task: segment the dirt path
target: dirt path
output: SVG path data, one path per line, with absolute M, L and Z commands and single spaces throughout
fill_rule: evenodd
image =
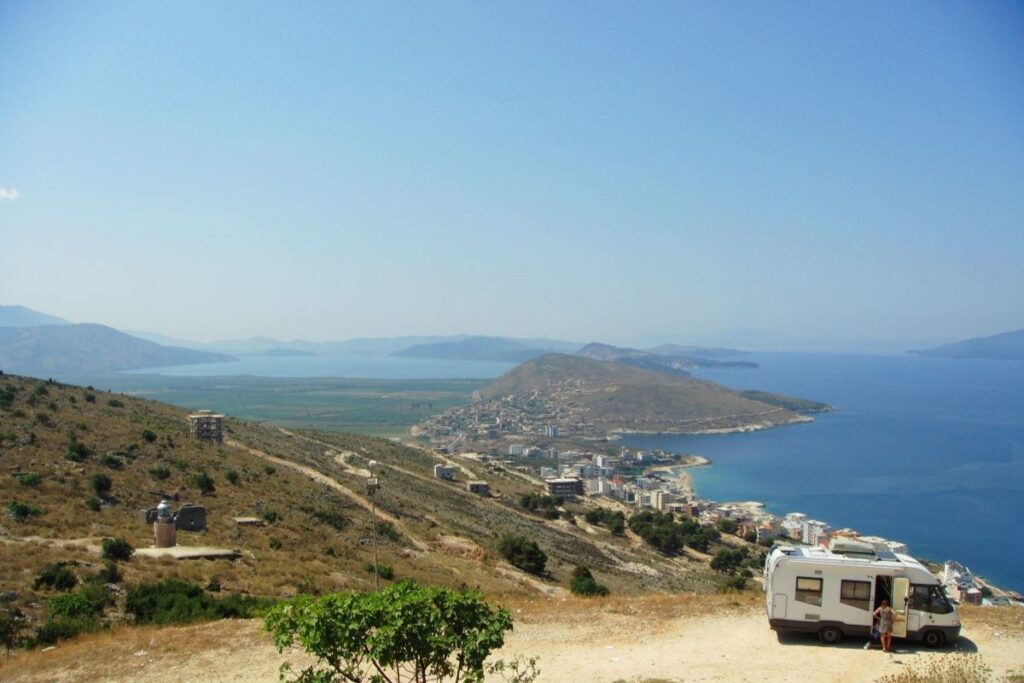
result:
M 367 510 L 371 510 L 371 502 L 366 498 L 356 493 L 332 478 L 311 467 L 269 454 L 232 439 L 225 439 L 224 444 L 242 450 L 250 454 L 281 466 L 290 468 L 346 496 Z M 426 551 L 430 549 L 429 545 L 415 537 L 403 522 L 377 506 L 376 514 L 379 518 L 389 522 L 419 550 Z
M 936 657 L 956 657 L 976 650 L 997 681 L 1010 673 L 1024 673 L 1024 629 L 976 620 L 967 626 L 958 647 L 937 652 L 898 643 L 896 655 L 862 649 L 863 640 L 853 639 L 838 646 L 823 646 L 811 637 L 791 636 L 780 639 L 767 626 L 763 613 L 756 607 L 733 607 L 723 596 L 700 598 L 657 596 L 646 598 L 585 602 L 577 599 L 537 600 L 511 605 L 516 626 L 499 656 L 538 656 L 541 673 L 538 683 L 612 683 L 616 681 L 789 681 L 866 683 L 894 673 L 919 667 Z M 301 651 L 278 654 L 257 621 L 222 621 L 192 627 L 127 629 L 80 639 L 48 651 L 20 652 L 0 668 L 0 679 L 13 682 L 130 681 L 141 683 L 237 681 L 276 681 L 280 664 L 287 659 L 299 668 L 307 663 Z

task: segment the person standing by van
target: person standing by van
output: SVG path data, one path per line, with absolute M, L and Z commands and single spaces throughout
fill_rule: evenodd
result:
M 893 624 L 895 613 L 889 605 L 888 600 L 883 599 L 880 606 L 874 611 L 873 616 L 879 623 L 878 628 L 883 651 L 888 652 L 893 651 L 891 646 L 892 640 Z

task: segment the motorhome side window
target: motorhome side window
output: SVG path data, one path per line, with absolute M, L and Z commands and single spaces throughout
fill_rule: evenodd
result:
M 913 609 L 938 614 L 948 614 L 954 610 L 938 586 L 913 585 L 911 593 L 909 597 L 909 608 Z
M 870 610 L 871 582 L 860 581 L 844 580 L 841 583 L 841 592 L 840 599 L 841 603 L 864 610 Z
M 795 600 L 820 607 L 822 603 L 822 586 L 823 582 L 821 578 L 797 577 L 796 581 Z

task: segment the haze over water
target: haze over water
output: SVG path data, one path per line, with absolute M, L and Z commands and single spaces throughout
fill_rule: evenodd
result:
M 714 466 L 693 470 L 698 495 L 718 500 L 761 500 L 775 513 L 798 511 L 830 523 L 835 528 L 850 526 L 865 534 L 879 535 L 908 543 L 912 555 L 933 560 L 957 559 L 1001 587 L 1024 590 L 1024 550 L 1021 546 L 1021 521 L 1024 517 L 1024 362 L 969 361 L 911 357 L 854 356 L 776 353 L 751 356 L 761 365 L 757 370 L 718 369 L 701 372 L 701 376 L 735 388 L 772 390 L 836 405 L 836 412 L 816 416 L 814 423 L 743 434 L 696 436 L 633 436 L 623 441 L 630 446 L 699 454 L 712 458 Z

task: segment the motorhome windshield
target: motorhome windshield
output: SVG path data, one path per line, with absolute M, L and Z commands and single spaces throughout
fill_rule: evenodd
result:
M 936 614 L 947 614 L 952 612 L 953 608 L 944 594 L 940 586 L 933 585 L 920 585 L 914 584 L 909 599 L 909 608 Z

